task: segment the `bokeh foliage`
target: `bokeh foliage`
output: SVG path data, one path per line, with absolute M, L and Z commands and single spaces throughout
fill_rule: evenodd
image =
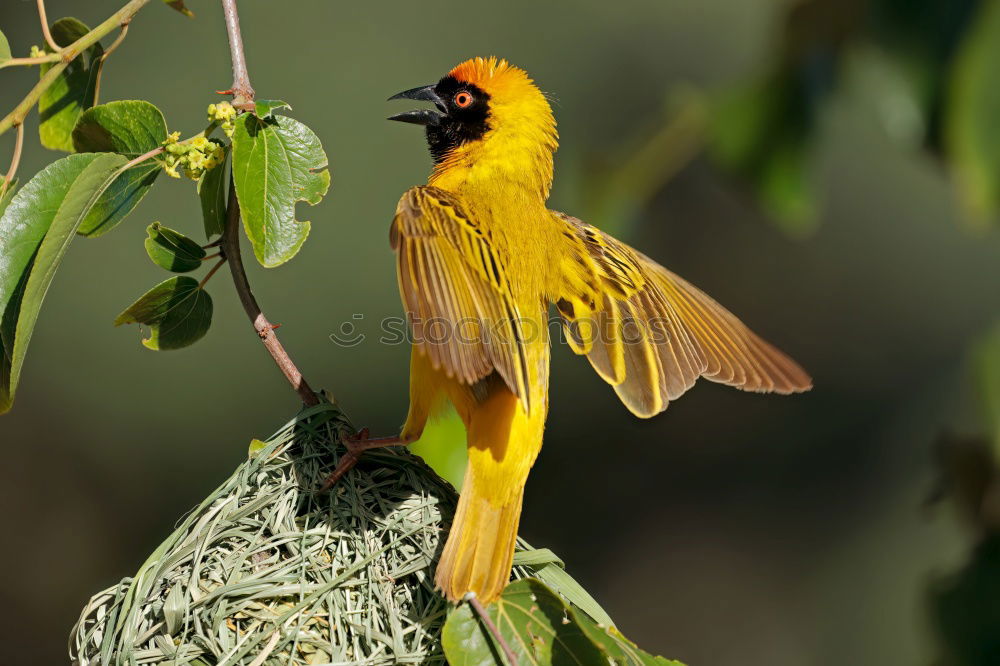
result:
M 814 232 L 824 214 L 823 193 L 818 185 L 816 150 L 827 108 L 845 86 L 855 62 L 861 58 L 870 70 L 887 72 L 869 91 L 888 136 L 909 146 L 923 149 L 947 167 L 971 222 L 979 226 L 994 223 L 1000 211 L 1000 137 L 994 121 L 1000 107 L 1000 97 L 992 77 L 1000 56 L 1000 10 L 995 2 L 974 0 L 903 2 L 899 0 L 805 0 L 790 3 L 782 29 L 768 63 L 746 81 L 711 92 L 702 139 L 713 161 L 751 191 L 763 212 L 784 230 L 798 236 Z M 648 201 L 657 192 L 638 178 L 625 178 L 635 186 L 606 191 L 602 207 L 621 210 L 620 200 Z M 695 108 L 689 105 L 639 133 L 632 143 L 644 149 L 662 132 L 680 122 Z M 615 167 L 595 170 L 588 186 L 602 192 L 601 184 L 619 173 L 623 159 Z M 670 164 L 678 153 L 691 152 L 677 141 L 671 148 L 659 150 L 659 163 Z
M 929 614 L 941 641 L 941 662 L 947 666 L 986 666 L 1000 661 L 1000 606 L 996 601 L 1000 592 L 1000 433 L 998 417 L 1000 407 L 1000 324 L 980 340 L 969 356 L 970 371 L 981 405 L 983 435 L 947 436 L 938 442 L 940 472 L 939 491 L 935 499 L 948 499 L 953 511 L 970 535 L 972 544 L 965 565 L 948 574 L 936 576 L 930 588 Z

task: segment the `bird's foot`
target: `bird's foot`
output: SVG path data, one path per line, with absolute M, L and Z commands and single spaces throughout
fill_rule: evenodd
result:
M 355 466 L 364 452 L 370 449 L 392 446 L 403 446 L 407 444 L 398 436 L 373 438 L 369 436 L 369 431 L 366 427 L 355 434 L 343 437 L 342 440 L 347 450 L 344 455 L 340 458 L 336 467 L 320 488 L 320 492 L 324 492 L 334 485 L 351 469 Z

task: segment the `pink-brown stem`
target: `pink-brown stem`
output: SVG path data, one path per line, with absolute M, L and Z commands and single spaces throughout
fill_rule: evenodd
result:
M 489 615 L 485 607 L 474 594 L 469 594 L 466 599 L 470 606 L 482 621 L 503 652 L 508 662 L 509 666 L 518 666 L 518 660 L 515 654 L 501 634 L 498 628 Z
M 243 45 L 239 20 L 236 4 L 236 0 L 222 0 L 224 14 L 230 46 L 233 76 L 233 83 L 229 92 L 233 95 L 232 103 L 235 108 L 248 111 L 253 111 L 254 107 L 255 92 L 250 82 Z
M 37 0 L 37 7 L 42 29 L 43 35 L 48 45 L 52 50 L 54 52 L 58 53 L 63 49 L 55 41 L 51 34 L 48 22 L 44 0 Z
M 5 195 L 10 186 L 19 165 L 23 147 L 24 135 L 25 131 L 23 122 L 17 126 L 17 131 L 12 159 L 8 170 L 4 177 L 2 187 L 0 187 L 0 200 Z
M 230 181 L 229 195 L 225 227 L 220 247 L 229 265 L 236 290 L 245 311 L 260 339 L 285 377 L 306 405 L 311 406 L 319 403 L 318 398 L 289 356 L 275 333 L 276 326 L 270 323 L 261 310 L 252 292 L 246 275 L 241 256 L 239 230 L 241 224 L 239 203 L 233 183 Z

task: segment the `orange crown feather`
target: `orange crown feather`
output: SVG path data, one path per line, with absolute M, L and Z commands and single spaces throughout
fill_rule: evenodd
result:
M 459 64 L 450 71 L 449 75 L 460 81 L 476 85 L 485 90 L 489 91 L 505 87 L 511 84 L 518 85 L 528 84 L 533 85 L 532 81 L 524 70 L 510 64 L 507 60 L 492 56 L 488 58 L 477 57 Z

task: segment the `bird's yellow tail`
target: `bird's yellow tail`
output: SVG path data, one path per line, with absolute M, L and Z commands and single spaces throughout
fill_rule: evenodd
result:
M 525 483 L 530 469 L 541 447 L 544 418 L 544 402 L 529 416 L 520 400 L 504 387 L 497 387 L 485 399 L 478 401 L 466 420 L 467 426 L 469 461 L 455 517 L 437 569 L 436 583 L 450 600 L 458 601 L 471 591 L 485 604 L 495 600 L 509 581 Z
M 515 542 L 521 509 L 523 488 L 515 493 L 505 504 L 497 505 L 484 493 L 475 491 L 469 484 L 473 472 L 471 464 L 466 477 L 466 485 L 461 495 L 453 524 L 436 572 L 436 583 L 450 600 L 458 602 L 467 592 L 473 592 L 484 603 L 489 603 L 496 599 L 509 581 Z

